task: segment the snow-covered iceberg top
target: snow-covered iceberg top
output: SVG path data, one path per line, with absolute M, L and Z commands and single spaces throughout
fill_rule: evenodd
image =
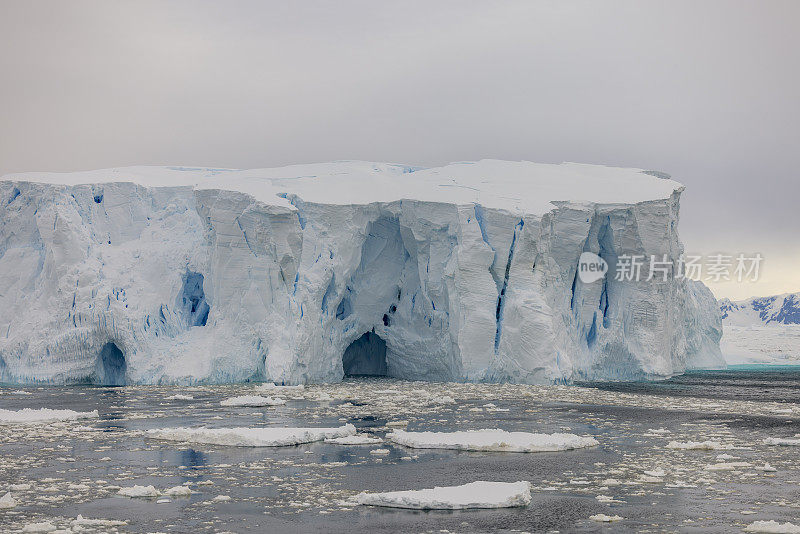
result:
M 552 201 L 584 201 L 609 204 L 633 204 L 644 201 L 668 198 L 673 192 L 682 190 L 682 185 L 661 173 L 636 169 L 572 163 L 546 164 L 521 161 L 482 160 L 475 162 L 462 162 L 431 168 L 360 161 L 344 161 L 247 170 L 188 167 L 127 167 L 68 173 L 17 173 L 3 176 L 1 180 L 34 182 L 72 186 L 90 184 L 129 182 L 146 187 L 187 187 L 236 191 L 247 194 L 266 204 L 295 209 L 286 197 L 294 194 L 305 202 L 328 204 L 366 204 L 407 199 L 467 205 L 476 203 L 488 208 L 501 208 L 523 213 L 542 214 L 553 209 Z
M 510 483 L 500 482 L 477 481 L 459 486 L 437 487 L 429 489 L 385 492 L 381 493 L 361 493 L 356 496 L 356 501 L 360 504 L 365 505 L 424 510 L 439 509 L 447 510 L 518 507 L 526 506 L 531 503 L 530 482 L 522 481 Z
M 97 410 L 89 412 L 79 412 L 65 409 L 61 410 L 45 408 L 36 409 L 25 408 L 17 411 L 0 409 L 0 424 L 26 424 L 47 423 L 61 421 L 67 421 L 85 419 L 98 418 L 99 414 Z
M 356 429 L 351 423 L 340 427 L 324 428 L 261 427 L 257 428 L 242 427 L 228 428 L 189 428 L 183 427 L 156 429 L 147 430 L 147 436 L 152 438 L 171 441 L 229 446 L 252 447 L 265 447 L 288 446 L 319 441 L 329 438 L 337 438 L 356 434 Z
M 509 452 L 554 452 L 595 446 L 599 444 L 597 440 L 591 437 L 584 437 L 568 433 L 560 433 L 548 434 L 521 432 L 510 432 L 498 429 L 484 429 L 467 431 L 449 432 L 411 432 L 400 430 L 396 430 L 386 436 L 388 440 L 411 448 Z

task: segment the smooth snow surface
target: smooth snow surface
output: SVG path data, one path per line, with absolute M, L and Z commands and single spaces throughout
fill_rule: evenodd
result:
M 459 486 L 437 487 L 430 489 L 386 492 L 382 493 L 360 493 L 355 497 L 359 504 L 365 505 L 412 509 L 443 509 L 448 510 L 478 508 L 501 508 L 526 506 L 531 502 L 530 483 L 524 481 L 511 483 L 478 481 Z
M 285 404 L 286 400 L 269 397 L 257 396 L 239 396 L 224 400 L 219 403 L 223 406 L 232 407 L 252 407 L 273 406 L 277 406 Z
M 42 173 L 13 174 L 0 178 L 0 271 L 3 275 L 0 315 L 0 381 L 111 384 L 224 383 L 249 380 L 290 384 L 338 381 L 346 374 L 378 374 L 413 380 L 517 382 L 542 384 L 577 379 L 643 379 L 672 376 L 690 367 L 724 366 L 719 351 L 720 319 L 716 301 L 704 285 L 677 277 L 648 282 L 646 265 L 641 280 L 617 280 L 614 275 L 586 284 L 577 276 L 579 256 L 589 251 L 613 266 L 622 254 L 677 262 L 683 248 L 678 237 L 680 183 L 635 169 L 573 164 L 552 165 L 486 160 L 427 169 L 401 165 L 352 161 L 242 171 L 183 167 L 135 167 L 66 174 Z
M 58 421 L 66 421 L 83 419 L 98 418 L 99 414 L 97 410 L 89 412 L 78 412 L 70 410 L 59 410 L 44 408 L 37 409 L 25 408 L 18 411 L 0 409 L 0 424 L 48 423 Z
M 487 207 L 542 214 L 552 209 L 551 201 L 566 200 L 629 204 L 664 198 L 684 187 L 677 182 L 652 176 L 635 169 L 568 163 L 558 165 L 516 161 L 483 160 L 476 162 L 455 163 L 439 168 L 420 169 L 405 165 L 352 161 L 297 165 L 278 168 L 235 170 L 177 167 L 129 167 L 70 173 L 20 173 L 5 175 L 1 179 L 11 182 L 36 182 L 44 184 L 75 186 L 90 184 L 129 182 L 146 188 L 175 187 L 227 190 L 247 194 L 267 205 L 286 207 L 292 206 L 282 195 L 296 195 L 305 202 L 346 205 L 396 201 L 405 199 L 456 204 L 480 204 Z
M 152 438 L 173 441 L 230 446 L 253 447 L 264 447 L 287 446 L 323 440 L 327 438 L 335 438 L 353 435 L 357 432 L 351 423 L 337 428 L 289 428 L 273 427 L 251 428 L 175 428 L 153 429 L 147 431 L 147 436 Z
M 549 434 L 541 434 L 522 432 L 509 432 L 498 429 L 479 430 L 452 432 L 409 432 L 401 430 L 397 430 L 387 435 L 387 440 L 412 448 L 512 452 L 543 452 L 562 451 L 594 446 L 600 444 L 594 438 L 561 433 Z

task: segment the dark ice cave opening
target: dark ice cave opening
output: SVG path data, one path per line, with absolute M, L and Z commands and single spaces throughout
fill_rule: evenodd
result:
M 112 386 L 125 385 L 126 381 L 126 377 L 127 365 L 124 354 L 114 342 L 108 342 L 101 349 L 96 366 L 96 383 L 100 385 L 110 385 Z
M 345 376 L 387 376 L 386 349 L 386 342 L 379 336 L 373 332 L 367 332 L 353 342 L 345 351 L 343 355 L 343 367 Z
M 182 291 L 179 295 L 179 300 L 178 305 L 187 321 L 188 326 L 206 326 L 210 311 L 210 307 L 205 297 L 203 285 L 204 281 L 204 276 L 199 272 L 188 271 L 184 276 Z

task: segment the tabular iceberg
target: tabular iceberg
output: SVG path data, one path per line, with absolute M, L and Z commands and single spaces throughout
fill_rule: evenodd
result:
M 548 383 L 584 379 L 666 378 L 691 366 L 719 366 L 720 312 L 706 286 L 671 275 L 666 279 L 617 280 L 613 273 L 587 284 L 576 275 L 582 252 L 594 252 L 613 267 L 620 255 L 666 256 L 675 263 L 682 251 L 677 231 L 680 184 L 654 172 L 576 164 L 546 165 L 527 162 L 483 161 L 426 169 L 369 162 L 339 162 L 242 171 L 175 167 L 135 167 L 66 174 L 34 173 L 7 175 L 0 182 L 0 379 L 9 382 L 180 383 L 267 380 L 289 384 L 340 380 L 346 374 L 377 374 L 409 379 Z

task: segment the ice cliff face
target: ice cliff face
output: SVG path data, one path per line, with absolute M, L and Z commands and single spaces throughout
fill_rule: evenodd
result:
M 719 365 L 720 315 L 715 301 L 704 285 L 669 276 L 668 280 L 619 281 L 612 275 L 585 285 L 576 274 L 580 253 L 593 251 L 613 266 L 621 254 L 666 255 L 675 262 L 682 250 L 677 231 L 680 184 L 636 170 L 570 164 L 542 165 L 525 162 L 485 161 L 428 169 L 361 162 L 344 162 L 247 171 L 140 167 L 67 174 L 24 174 L 4 176 L 0 185 L 0 380 L 13 382 L 182 383 L 264 379 L 287 383 L 340 380 L 344 374 L 382 374 L 409 379 L 545 383 L 582 379 L 666 378 L 689 367 Z

